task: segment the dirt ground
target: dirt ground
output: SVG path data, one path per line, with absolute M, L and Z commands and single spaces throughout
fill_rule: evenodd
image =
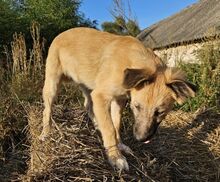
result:
M 172 111 L 162 123 L 158 132 L 152 141 L 149 144 L 137 143 L 133 137 L 132 130 L 132 123 L 133 121 L 129 115 L 130 111 L 128 110 L 124 112 L 122 127 L 122 137 L 125 144 L 129 146 L 133 150 L 133 154 L 129 155 L 125 155 L 128 161 L 130 169 L 129 172 L 121 172 L 113 169 L 107 161 L 99 132 L 95 130 L 85 111 L 80 107 L 75 105 L 70 107 L 58 105 L 55 106 L 53 114 L 53 130 L 49 139 L 45 142 L 40 142 L 37 137 L 41 131 L 42 109 L 42 105 L 35 105 L 28 109 L 29 112 L 28 117 L 29 121 L 28 132 L 28 140 L 31 145 L 26 147 L 22 154 L 16 155 L 17 161 L 26 162 L 16 169 L 16 164 L 13 160 L 1 163 L 0 175 L 1 181 L 31 181 L 153 181 L 172 181 L 176 182 L 181 181 L 197 181 L 201 182 L 210 181 L 214 182 L 220 181 L 220 115 L 212 112 L 211 110 L 201 110 L 194 113 L 186 113 L 182 111 Z M 15 170 L 8 170 L 7 173 L 7 166 Z

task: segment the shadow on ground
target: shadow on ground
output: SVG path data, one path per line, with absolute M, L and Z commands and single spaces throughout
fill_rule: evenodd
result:
M 160 167 L 160 168 L 155 171 L 157 178 L 151 178 L 157 181 L 216 181 L 216 182 L 220 180 L 220 140 L 219 142 L 220 134 L 220 122 L 219 124 L 220 115 L 210 112 L 206 112 L 198 114 L 191 114 L 180 112 L 172 112 L 167 118 L 162 125 L 158 134 L 150 144 L 146 146 L 144 145 L 135 145 L 136 154 L 140 158 L 145 157 L 143 150 L 150 152 L 152 157 L 156 160 Z M 141 147 L 141 151 L 139 150 Z

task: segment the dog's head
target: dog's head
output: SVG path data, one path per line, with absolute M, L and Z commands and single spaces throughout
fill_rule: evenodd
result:
M 135 136 L 138 141 L 148 142 L 155 133 L 160 123 L 164 119 L 168 112 L 172 109 L 174 102 L 181 104 L 189 97 L 195 97 L 196 86 L 186 81 L 185 77 L 182 71 L 172 68 L 162 67 L 157 71 L 153 74 L 148 71 L 144 69 L 126 69 L 124 72 L 124 87 L 130 90 L 131 100 L 131 108 L 133 111 L 135 119 L 133 130 Z

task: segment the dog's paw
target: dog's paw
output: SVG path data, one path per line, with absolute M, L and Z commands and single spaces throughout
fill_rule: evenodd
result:
M 125 157 L 124 156 L 120 154 L 121 155 L 114 156 L 110 156 L 108 157 L 109 159 L 110 164 L 114 167 L 120 170 L 120 171 L 124 170 L 129 171 L 129 166 L 127 162 Z
M 119 143 L 118 146 L 119 150 L 125 152 L 127 154 L 133 154 L 133 151 L 130 149 L 131 148 L 126 145 L 122 143 Z

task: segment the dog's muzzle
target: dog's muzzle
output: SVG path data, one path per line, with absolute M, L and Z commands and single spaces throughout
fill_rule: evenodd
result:
M 142 128 L 138 128 L 135 126 L 134 125 L 133 131 L 134 135 L 137 141 L 138 140 L 140 142 L 149 143 L 151 139 L 152 139 L 156 132 L 159 125 L 159 124 L 156 123 L 154 124 L 148 129 L 147 127 L 144 132 Z

